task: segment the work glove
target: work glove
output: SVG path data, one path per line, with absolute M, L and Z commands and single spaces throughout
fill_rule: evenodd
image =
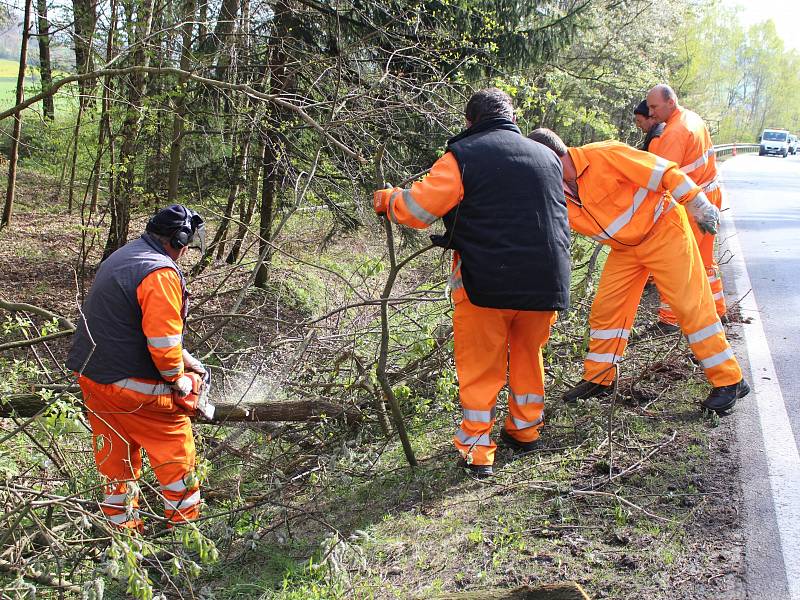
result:
M 686 204 L 687 211 L 692 215 L 701 231 L 710 234 L 716 234 L 720 217 L 719 209 L 710 202 L 709 202 L 704 193 L 700 192 L 693 199 Z
M 389 198 L 393 188 L 385 188 L 387 189 L 378 190 L 373 193 L 373 206 L 376 214 L 383 215 L 387 213 L 388 209 Z
M 183 349 L 182 355 L 183 355 L 184 370 L 189 370 L 204 376 L 206 375 L 206 370 L 202 363 L 188 352 L 186 349 Z
M 193 383 L 191 378 L 185 375 L 181 375 L 176 381 L 172 383 L 172 388 L 178 391 L 179 395 L 182 397 L 189 395 L 192 391 L 193 387 Z

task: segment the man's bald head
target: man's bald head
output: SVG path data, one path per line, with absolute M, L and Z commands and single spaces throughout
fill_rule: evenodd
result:
M 646 99 L 648 107 L 650 111 L 650 116 L 658 122 L 665 122 L 679 106 L 677 96 L 674 90 L 668 84 L 658 84 L 649 91 Z

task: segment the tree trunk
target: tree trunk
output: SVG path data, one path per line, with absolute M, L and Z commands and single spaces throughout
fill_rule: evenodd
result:
M 250 173 L 247 177 L 248 183 L 247 188 L 247 201 L 243 197 L 240 206 L 240 222 L 238 226 L 237 235 L 231 250 L 225 261 L 229 264 L 235 264 L 239 257 L 244 241 L 248 229 L 252 220 L 258 198 L 260 173 L 263 160 L 265 146 L 261 140 L 256 145 L 256 150 L 251 154 L 251 158 L 248 163 Z
M 178 80 L 179 94 L 175 101 L 175 105 L 170 148 L 170 162 L 168 184 L 168 205 L 177 202 L 178 188 L 181 171 L 181 161 L 182 141 L 185 121 L 187 92 L 184 86 L 185 77 Z M 184 0 L 182 13 L 183 25 L 181 31 L 181 45 L 180 68 L 185 71 L 189 71 L 191 58 L 191 42 L 195 9 L 195 0 Z
M 111 220 L 108 237 L 103 254 L 103 260 L 127 242 L 130 220 L 131 205 L 134 193 L 136 152 L 137 139 L 141 126 L 141 109 L 143 102 L 146 82 L 145 73 L 137 72 L 130 76 L 127 109 L 121 132 L 122 142 L 120 148 L 120 174 L 116 181 L 114 197 L 110 204 Z M 150 65 L 150 53 L 146 51 L 143 43 L 150 34 L 152 27 L 154 0 L 144 0 L 135 14 L 131 11 L 126 10 L 130 22 L 126 24 L 129 29 L 134 29 L 137 48 L 132 57 L 132 64 L 146 66 Z
M 40 72 L 42 91 L 45 91 L 52 86 L 52 72 L 50 54 L 50 45 L 49 24 L 47 10 L 47 0 L 37 0 L 38 24 L 38 34 L 40 62 Z M 54 120 L 55 116 L 54 101 L 53 96 L 48 96 L 43 99 L 43 112 L 45 119 Z
M 525 586 L 514 589 L 502 589 L 496 588 L 484 590 L 447 594 L 434 597 L 434 600 L 589 600 L 589 597 L 579 584 L 572 582 L 567 582 L 533 587 Z
M 3 214 L 0 223 L 0 229 L 9 226 L 12 221 L 13 206 L 15 197 L 17 167 L 22 121 L 22 114 L 18 111 L 14 116 L 14 122 L 10 153 L 6 196 Z M 24 17 L 16 93 L 16 104 L 20 104 L 23 100 L 25 71 L 26 67 L 28 38 L 30 34 L 31 0 L 26 0 L 25 4 Z
M 79 74 L 86 73 L 93 70 L 93 61 L 91 51 L 91 46 L 97 19 L 97 0 L 73 0 L 74 28 L 74 49 L 76 60 L 76 69 Z M 81 104 L 91 103 L 91 97 L 95 84 L 94 80 L 87 80 L 78 82 Z
M 270 240 L 273 218 L 275 199 L 275 178 L 277 166 L 276 154 L 271 140 L 265 140 L 265 149 L 262 162 L 262 183 L 259 233 L 260 237 L 259 250 L 260 254 L 266 256 L 265 260 L 259 265 L 254 283 L 255 287 L 265 288 L 269 278 L 269 253 L 265 253 L 267 244 Z

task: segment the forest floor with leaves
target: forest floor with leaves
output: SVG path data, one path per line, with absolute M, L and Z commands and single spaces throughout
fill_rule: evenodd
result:
M 732 599 L 742 597 L 742 548 L 739 481 L 733 417 L 719 418 L 702 413 L 698 403 L 709 388 L 678 335 L 633 341 L 622 364 L 618 397 L 564 404 L 559 398 L 568 383 L 579 381 L 585 323 L 571 311 L 557 321 L 547 358 L 548 380 L 543 450 L 519 458 L 500 448 L 494 478 L 478 481 L 456 467 L 456 453 L 450 441 L 461 414 L 456 403 L 439 405 L 434 394 L 413 393 L 401 400 L 418 467 L 409 469 L 396 435 L 386 440 L 374 426 L 352 428 L 334 419 L 315 425 L 196 426 L 200 453 L 209 456 L 209 477 L 205 489 L 207 519 L 199 527 L 220 549 L 219 561 L 203 565 L 201 575 L 184 578 L 178 587 L 168 573 L 149 571 L 154 588 L 166 597 L 307 599 L 312 598 L 432 598 L 442 592 L 575 580 L 594 598 Z M 41 306 L 74 319 L 77 279 L 73 270 L 80 223 L 52 200 L 53 184 L 23 171 L 15 225 L 0 234 L 0 296 Z M 278 318 L 275 323 L 243 321 L 226 341 L 242 345 L 256 360 L 259 340 L 280 321 L 288 332 L 310 302 L 275 303 L 275 291 L 247 296 L 245 304 L 252 312 Z M 364 232 L 366 241 L 351 238 L 332 240 L 333 252 L 345 257 L 356 247 L 380 256 L 381 238 Z M 70 452 L 91 470 L 90 435 L 72 431 Z M 655 318 L 656 294 L 647 292 L 637 318 L 639 330 Z M 290 351 L 271 346 L 278 370 L 293 366 L 301 334 Z M 420 388 L 444 385 L 436 363 L 418 374 Z M 307 247 L 310 260 L 326 231 L 309 231 L 296 248 Z M 36 466 L 22 455 L 10 457 L 28 476 L 53 466 Z M 108 579 L 106 598 L 125 597 L 124 586 Z M 11 598 L 20 580 L 0 575 L 0 582 Z M 68 342 L 61 340 L 47 350 L 60 357 Z M 13 430 L 14 422 L 0 419 L 0 434 Z M 452 356 L 445 346 L 439 357 L 452 368 Z M 498 416 L 506 415 L 505 392 L 500 395 Z M 210 314 L 220 309 L 213 300 L 205 308 Z M 736 323 L 728 326 L 729 336 L 737 336 Z M 206 282 L 222 276 L 212 270 Z

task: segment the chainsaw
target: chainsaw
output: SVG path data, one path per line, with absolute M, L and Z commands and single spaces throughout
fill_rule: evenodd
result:
M 185 396 L 181 396 L 177 390 L 173 390 L 173 401 L 187 412 L 191 416 L 196 416 L 199 412 L 207 421 L 213 421 L 215 410 L 215 406 L 209 401 L 210 383 L 210 375 L 207 370 L 203 375 L 191 371 L 187 371 L 183 374 L 192 380 L 192 389 L 190 393 Z

